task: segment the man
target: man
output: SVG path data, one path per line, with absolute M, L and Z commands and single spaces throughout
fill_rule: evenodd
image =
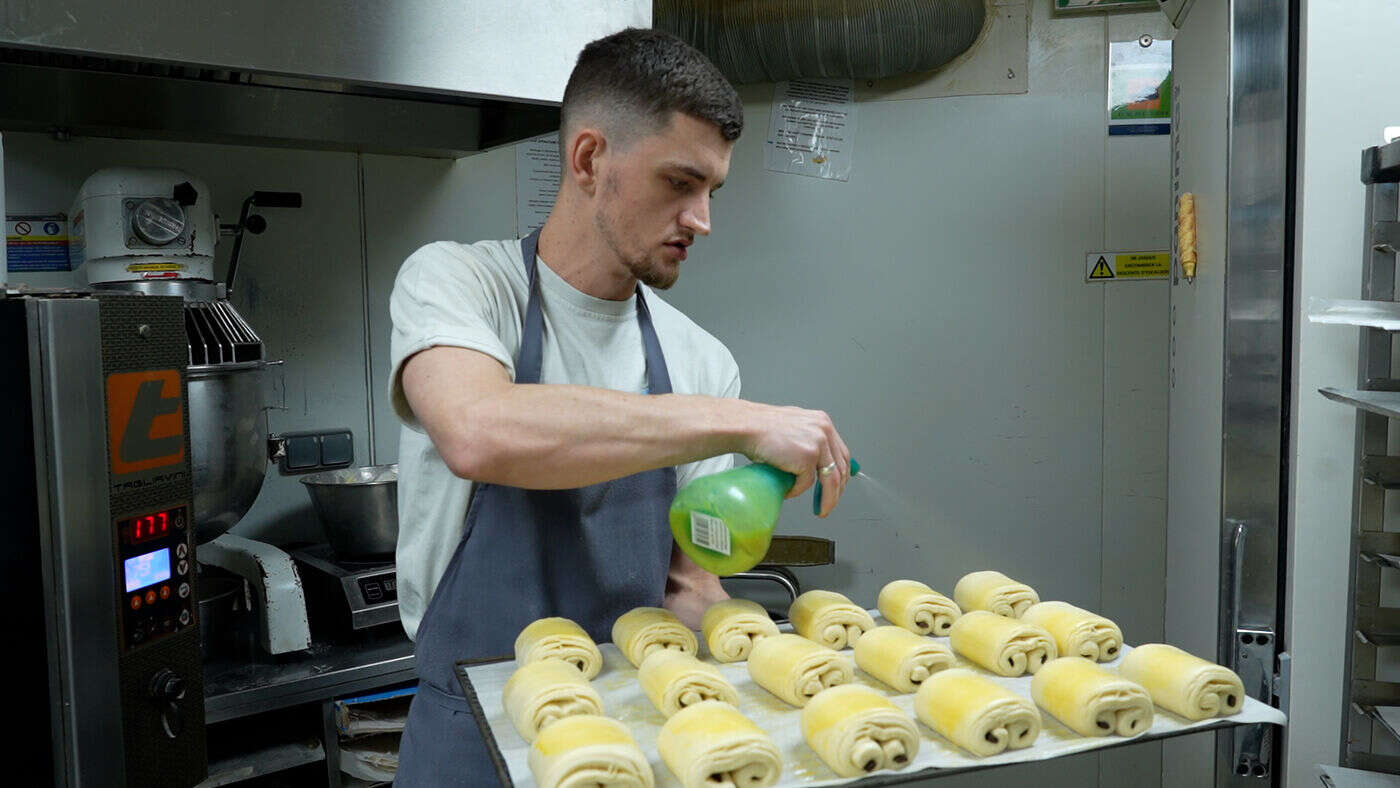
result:
M 672 286 L 694 237 L 710 233 L 709 202 L 726 177 L 734 141 L 742 129 L 742 104 L 733 88 L 702 54 L 667 33 L 633 28 L 596 41 L 584 48 L 565 90 L 560 121 L 561 185 L 553 210 L 540 232 L 520 241 L 429 244 L 405 261 L 392 292 L 392 401 L 401 419 L 398 568 L 400 609 L 405 629 L 415 640 L 419 685 L 401 743 L 399 786 L 493 784 L 494 770 L 452 669 L 457 660 L 510 654 L 517 632 L 537 617 L 570 617 L 603 643 L 616 616 L 636 606 L 663 604 L 695 629 L 706 606 L 726 597 L 718 581 L 673 547 L 667 512 L 679 483 L 731 467 L 734 452 L 797 474 L 794 496 L 823 479 L 823 516 L 835 506 L 847 480 L 850 454 L 826 413 L 740 401 L 738 367 L 725 347 L 652 292 Z

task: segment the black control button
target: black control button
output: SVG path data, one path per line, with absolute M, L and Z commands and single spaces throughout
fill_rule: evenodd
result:
M 150 697 L 154 700 L 167 703 L 176 701 L 184 697 L 186 689 L 185 683 L 182 677 L 170 669 L 162 668 L 153 675 L 148 690 Z
M 182 599 L 187 598 L 190 594 L 190 585 L 187 583 L 181 583 L 178 589 L 178 596 Z
M 180 560 L 177 565 L 177 573 L 182 576 L 188 573 L 189 565 L 187 560 Z
M 181 625 L 188 625 L 191 620 L 191 615 L 189 609 L 182 609 L 179 614 L 179 621 Z
M 188 554 L 188 548 L 186 543 L 182 542 L 178 544 L 176 551 L 177 558 L 186 558 Z
M 173 632 L 175 628 L 175 623 L 174 619 L 170 618 L 165 618 L 162 623 L 162 626 L 165 632 Z
M 130 634 L 130 639 L 133 644 L 139 644 L 143 642 L 145 638 L 145 632 L 139 628 L 135 628 Z

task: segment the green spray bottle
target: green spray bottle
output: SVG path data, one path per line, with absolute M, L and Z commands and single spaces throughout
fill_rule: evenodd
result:
M 669 512 L 669 520 L 674 539 L 686 555 L 706 570 L 720 576 L 727 576 L 752 569 L 766 555 L 782 504 L 797 479 L 794 475 L 764 463 L 755 463 L 695 479 L 677 492 Z M 814 486 L 813 511 L 819 513 L 822 487 L 819 481 Z M 849 467 L 853 476 L 861 469 L 853 458 Z

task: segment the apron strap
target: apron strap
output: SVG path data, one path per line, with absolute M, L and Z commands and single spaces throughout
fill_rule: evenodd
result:
M 543 318 L 537 267 L 538 241 L 541 232 L 537 229 L 520 241 L 529 290 L 519 356 L 516 362 L 515 382 L 525 384 L 539 383 L 542 361 Z M 646 363 L 649 394 L 672 394 L 672 386 L 667 367 L 640 282 L 636 290 L 638 320 Z

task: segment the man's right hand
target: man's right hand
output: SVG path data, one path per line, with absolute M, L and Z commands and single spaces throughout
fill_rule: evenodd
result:
M 820 514 L 824 517 L 835 507 L 849 478 L 850 453 L 826 412 L 709 396 L 635 394 L 576 385 L 514 384 L 505 366 L 486 354 L 465 348 L 438 346 L 418 352 L 405 363 L 401 381 L 406 401 L 450 470 L 457 476 L 479 482 L 534 489 L 569 489 L 607 481 L 658 467 L 673 466 L 735 451 L 793 474 L 797 479 L 788 497 L 803 494 L 819 476 L 824 486 Z
M 828 414 L 822 411 L 739 401 L 754 411 L 748 414 L 752 426 L 740 451 L 752 460 L 767 463 L 795 475 L 797 480 L 787 497 L 802 495 L 819 477 L 823 486 L 820 516 L 825 517 L 834 509 L 849 481 L 851 454 Z

